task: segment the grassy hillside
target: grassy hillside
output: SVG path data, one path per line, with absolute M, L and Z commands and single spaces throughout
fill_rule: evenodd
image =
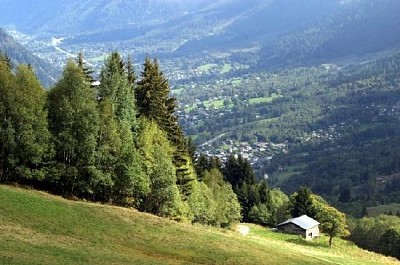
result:
M 0 264 L 325 264 L 396 264 L 396 260 L 361 250 L 346 241 L 335 240 L 336 245 L 332 250 L 327 247 L 325 238 L 309 243 L 298 237 L 274 233 L 260 227 L 250 225 L 250 234 L 244 237 L 234 232 L 199 226 L 177 223 L 128 209 L 81 202 L 70 201 L 40 192 L 0 185 Z

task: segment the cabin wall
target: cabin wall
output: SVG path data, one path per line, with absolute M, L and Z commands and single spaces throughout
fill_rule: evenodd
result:
M 310 240 L 316 237 L 319 237 L 319 228 L 320 227 L 316 226 L 310 229 L 306 230 L 303 229 L 298 226 L 291 223 L 287 224 L 286 224 L 279 227 L 278 228 L 279 231 L 292 234 L 296 234 L 300 235 L 304 237 L 308 240 Z
M 291 223 L 287 224 L 286 224 L 279 227 L 278 230 L 284 232 L 292 234 L 299 234 L 304 236 L 305 234 L 305 230 Z
M 320 227 L 316 226 L 310 229 L 306 230 L 305 237 L 308 240 L 310 240 L 314 238 L 319 237 L 320 233 L 319 235 L 319 228 Z

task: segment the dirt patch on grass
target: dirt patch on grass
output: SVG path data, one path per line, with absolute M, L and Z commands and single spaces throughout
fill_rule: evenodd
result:
M 250 230 L 251 229 L 247 226 L 242 224 L 237 224 L 233 226 L 233 231 L 234 231 L 242 235 L 243 236 L 247 236 L 249 234 Z

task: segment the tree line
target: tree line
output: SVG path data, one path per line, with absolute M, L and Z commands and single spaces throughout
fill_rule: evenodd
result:
M 276 189 L 270 189 L 265 181 L 257 181 L 249 162 L 240 156 L 233 156 L 223 165 L 218 159 L 198 155 L 191 139 L 186 139 L 176 116 L 177 101 L 171 95 L 168 81 L 160 70 L 157 61 L 146 57 L 139 77 L 135 72 L 131 59 L 124 60 L 119 53 L 113 52 L 106 59 L 99 75 L 100 85 L 95 86 L 92 70 L 86 66 L 82 53 L 74 60 L 68 61 L 61 77 L 50 90 L 44 90 L 30 66 L 20 64 L 15 70 L 6 56 L 0 55 L 0 181 L 4 183 L 18 183 L 35 187 L 71 198 L 77 198 L 131 207 L 147 212 L 177 220 L 185 220 L 218 226 L 225 226 L 241 220 L 267 225 L 273 225 L 287 217 L 285 206 L 288 200 L 287 195 Z
M 351 234 L 350 239 L 359 246 L 366 249 L 377 252 L 396 257 L 396 258 L 400 259 L 400 218 L 397 216 L 381 215 L 377 217 L 365 217 L 361 219 L 351 219 L 349 227 L 350 225 Z
M 137 78 L 132 62 L 129 58 L 125 61 L 118 52 L 112 52 L 105 61 L 99 77 L 100 85 L 94 87 L 92 73 L 85 63 L 81 53 L 76 60 L 69 60 L 62 75 L 53 88 L 47 91 L 43 89 L 30 66 L 21 65 L 14 69 L 6 56 L 0 55 L 0 181 L 28 185 L 68 197 L 74 197 L 132 207 L 161 216 L 177 220 L 188 220 L 220 226 L 225 226 L 240 219 L 240 205 L 229 183 L 215 175 L 209 176 L 206 181 L 199 181 L 190 155 L 187 141 L 175 115 L 176 101 L 170 94 L 168 81 L 160 70 L 157 61 L 149 58 L 145 59 L 142 72 Z
M 292 208 L 299 208 L 287 196 L 278 189 L 270 189 L 265 180 L 257 181 L 249 161 L 240 156 L 232 156 L 224 163 L 215 158 L 198 155 L 191 139 L 186 139 L 175 115 L 176 99 L 170 95 L 168 81 L 160 70 L 157 60 L 145 59 L 142 72 L 137 77 L 130 59 L 124 61 L 118 52 L 114 52 L 107 57 L 100 73 L 100 85 L 94 87 L 91 69 L 87 67 L 81 54 L 74 60 L 69 60 L 59 81 L 48 91 L 43 89 L 30 66 L 20 65 L 15 71 L 5 56 L 0 56 L 0 181 L 24 184 L 65 196 L 131 207 L 168 218 L 224 227 L 241 220 L 264 225 L 274 225 L 302 212 L 293 212 Z M 341 220 L 342 215 L 336 215 L 323 222 L 327 223 L 333 219 Z M 321 197 L 322 204 L 324 209 L 329 206 Z

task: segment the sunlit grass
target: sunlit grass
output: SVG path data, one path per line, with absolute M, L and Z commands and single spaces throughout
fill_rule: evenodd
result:
M 267 103 L 271 102 L 275 99 L 279 97 L 278 95 L 273 95 L 269 97 L 265 97 L 253 98 L 249 99 L 249 103 L 252 104 Z
M 205 64 L 200 66 L 197 69 L 200 71 L 204 72 L 209 71 L 213 68 L 215 68 L 219 66 L 216 64 Z
M 325 264 L 396 264 L 395 260 L 361 250 L 345 241 L 334 239 L 335 246 L 332 250 L 327 245 L 325 238 L 310 243 L 297 236 L 278 234 L 260 226 L 250 225 L 250 234 L 244 237 L 233 231 L 183 223 L 178 223 L 129 209 L 90 203 L 71 201 L 45 193 L 0 185 L 0 264 Z
M 218 100 L 208 100 L 203 102 L 203 104 L 207 107 L 211 107 L 220 108 L 224 106 L 224 100 L 220 100 L 216 99 Z
M 232 65 L 230 64 L 224 64 L 221 70 L 221 74 L 224 74 L 230 72 L 232 69 Z
M 292 177 L 298 174 L 301 174 L 307 166 L 307 164 L 299 164 L 301 165 L 291 166 L 287 166 L 285 167 L 283 172 L 279 172 L 278 175 L 277 181 L 275 185 L 280 185 Z

